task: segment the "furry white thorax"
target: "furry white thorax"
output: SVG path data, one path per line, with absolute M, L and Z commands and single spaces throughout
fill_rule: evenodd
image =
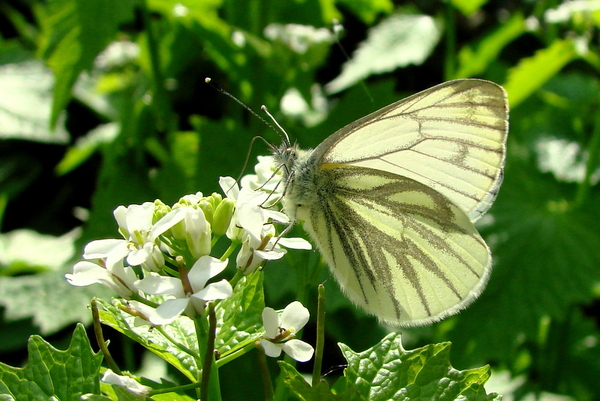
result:
M 288 145 L 284 143 L 273 152 L 277 163 L 282 166 L 285 188 L 282 202 L 284 211 L 292 221 L 302 220 L 302 216 L 298 216 L 299 208 L 312 204 L 315 200 L 316 196 L 316 191 L 314 179 L 315 171 L 315 162 L 312 149 L 305 150 L 301 149 L 296 145 Z

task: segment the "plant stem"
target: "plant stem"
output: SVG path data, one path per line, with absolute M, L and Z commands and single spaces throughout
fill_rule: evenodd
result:
M 314 387 L 321 381 L 321 375 L 323 355 L 324 345 L 324 335 L 325 331 L 324 327 L 325 321 L 325 298 L 324 285 L 319 283 L 318 290 L 318 298 L 317 321 L 317 328 L 316 345 L 312 379 L 312 386 Z
M 100 319 L 98 309 L 97 302 L 94 297 L 91 302 L 91 308 L 93 319 L 93 324 L 96 340 L 100 349 L 103 354 L 107 364 L 112 371 L 118 375 L 122 375 L 122 372 L 112 357 L 108 349 L 105 339 L 104 340 Z
M 270 375 L 268 368 L 266 357 L 264 350 L 260 345 L 256 345 L 257 353 L 257 357 L 259 368 L 260 375 L 262 379 L 263 387 L 266 401 L 272 401 L 274 396 L 273 393 L 273 387 Z

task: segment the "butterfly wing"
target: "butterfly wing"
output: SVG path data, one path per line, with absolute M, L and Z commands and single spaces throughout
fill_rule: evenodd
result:
M 314 177 L 316 193 L 312 203 L 297 207 L 297 217 L 305 222 L 305 228 L 316 243 L 343 290 L 352 301 L 383 321 L 403 325 L 419 325 L 433 322 L 455 313 L 468 305 L 482 290 L 490 272 L 491 256 L 488 248 L 465 213 L 440 193 L 414 180 L 383 171 L 360 167 L 339 165 L 325 165 L 316 170 Z
M 508 110 L 506 94 L 503 88 L 489 81 L 470 79 L 447 82 L 401 100 L 377 111 L 341 129 L 329 137 L 314 150 L 313 159 L 316 166 L 327 164 L 339 164 L 366 167 L 389 172 L 413 179 L 439 192 L 460 208 L 474 221 L 488 210 L 495 198 L 502 179 L 502 169 L 505 157 L 505 144 L 508 127 Z

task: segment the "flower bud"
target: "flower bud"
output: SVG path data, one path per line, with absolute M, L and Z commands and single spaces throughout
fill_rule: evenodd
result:
M 158 221 L 169 212 L 171 211 L 171 207 L 170 207 L 162 202 L 162 201 L 158 199 L 154 201 L 154 212 L 152 218 L 152 222 L 155 223 Z
M 183 221 L 185 225 L 185 236 L 186 242 L 192 255 L 196 258 L 210 254 L 211 248 L 211 225 L 206 219 L 202 209 L 190 208 L 184 220 Z
M 233 214 L 235 206 L 235 202 L 227 197 L 219 203 L 215 210 L 213 217 L 212 228 L 213 232 L 217 235 L 221 235 L 225 234 L 230 224 Z

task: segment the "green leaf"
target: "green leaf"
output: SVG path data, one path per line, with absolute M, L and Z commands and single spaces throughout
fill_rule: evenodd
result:
M 378 15 L 382 13 L 388 14 L 392 12 L 394 8 L 394 3 L 389 0 L 338 0 L 337 3 L 345 5 L 353 12 L 364 22 L 368 24 L 372 24 Z
M 60 237 L 41 234 L 35 231 L 26 229 L 19 229 L 4 234 L 0 234 L 0 275 L 12 275 L 25 274 L 35 271 L 53 271 L 60 270 L 75 254 L 75 249 L 74 242 L 77 234 L 72 232 Z
M 278 361 L 279 365 L 285 376 L 284 380 L 286 384 L 299 399 L 305 401 L 358 401 L 361 399 L 355 388 L 350 388 L 338 394 L 332 392 L 327 381 L 321 381 L 315 387 L 310 386 L 304 377 L 291 365 L 283 361 Z
M 420 65 L 431 53 L 441 37 L 441 29 L 431 16 L 419 14 L 405 14 L 397 13 L 386 18 L 381 23 L 370 30 L 367 38 L 359 47 L 350 60 L 344 64 L 341 74 L 325 86 L 328 93 L 336 93 L 353 85 L 363 79 L 373 74 L 379 74 L 392 71 L 397 68 L 409 65 Z
M 574 42 L 568 39 L 556 40 L 548 47 L 538 51 L 531 57 L 521 59 L 518 65 L 509 70 L 509 74 L 506 82 L 504 86 L 508 94 L 510 106 L 513 108 L 518 105 L 525 99 L 541 87 L 552 77 L 558 73 L 565 65 L 579 56 L 576 50 Z
M 96 56 L 114 39 L 120 24 L 133 19 L 133 13 L 135 2 L 131 0 L 108 0 L 98 1 L 76 0 L 52 0 L 37 8 L 37 15 L 42 31 L 39 53 L 48 63 L 55 75 L 54 99 L 51 117 L 51 127 L 55 125 L 61 112 L 66 106 L 71 97 L 71 90 L 81 72 L 91 67 Z
M 74 322 L 91 322 L 90 313 L 86 306 L 94 295 L 110 293 L 107 288 L 99 286 L 77 288 L 68 284 L 63 273 L 50 272 L 46 273 L 13 277 L 0 277 L 0 302 L 6 309 L 5 319 L 12 321 L 33 317 L 33 322 L 39 327 L 42 334 L 51 334 Z
M 506 45 L 525 32 L 525 20 L 522 14 L 516 13 L 512 16 L 493 32 L 488 35 L 474 46 L 465 45 L 460 51 L 458 55 L 459 67 L 452 79 L 471 77 L 482 73 L 491 64 L 497 61 L 498 56 Z
M 200 361 L 180 347 L 169 340 L 155 328 L 148 326 L 134 326 L 134 317 L 119 309 L 113 305 L 98 299 L 99 304 L 105 310 L 99 310 L 101 322 L 115 329 L 146 348 L 176 368 L 192 381 L 197 381 L 200 366 Z M 183 316 L 172 323 L 161 327 L 169 337 L 198 355 L 197 338 L 193 321 L 187 317 Z
M 170 154 L 166 155 L 161 145 L 158 141 L 149 141 L 148 146 L 151 150 L 156 150 L 153 153 L 157 159 L 162 158 L 161 168 L 153 178 L 153 182 L 161 194 L 161 199 L 168 201 L 167 196 L 175 194 L 184 195 L 182 194 L 195 193 L 198 189 L 197 184 L 200 144 L 200 134 L 194 131 L 178 131 L 170 134 Z
M 40 142 L 63 144 L 69 141 L 69 136 L 64 127 L 62 119 L 55 129 L 50 129 L 50 123 L 51 101 L 50 94 L 54 84 L 54 80 L 51 72 L 41 61 L 33 59 L 28 53 L 18 47 L 14 47 L 5 51 L 0 60 L 0 121 L 0 139 L 15 138 Z
M 90 158 L 96 151 L 101 144 L 106 143 L 110 143 L 116 136 L 120 128 L 118 123 L 114 122 L 103 124 L 88 132 L 85 136 L 78 138 L 77 142 L 73 146 L 69 147 L 61 160 L 57 165 L 55 169 L 58 175 L 64 175 L 74 170 Z
M 389 333 L 378 345 L 358 354 L 342 343 L 338 344 L 348 362 L 344 375 L 355 387 L 363 400 L 375 401 L 380 400 L 456 400 L 494 400 L 497 394 L 486 395 L 484 385 L 490 375 L 489 366 L 461 371 L 454 369 L 450 363 L 450 343 L 431 344 L 411 351 L 403 350 L 399 333 Z
M 0 362 L 0 393 L 11 396 L 18 400 L 35 400 L 46 401 L 50 399 L 79 401 L 81 395 L 90 393 L 99 395 L 99 374 L 103 355 L 92 350 L 83 325 L 78 324 L 74 331 L 72 339 L 68 349 L 64 351 L 57 350 L 39 336 L 32 336 L 28 343 L 29 361 L 24 368 L 15 368 Z
M 534 167 L 511 162 L 507 165 L 504 183 L 497 201 L 492 209 L 494 220 L 492 249 L 495 260 L 494 269 L 487 287 L 480 298 L 460 315 L 451 338 L 458 349 L 458 355 L 475 354 L 479 360 L 492 358 L 508 361 L 516 357 L 515 351 L 523 341 L 533 341 L 537 339 L 542 321 L 549 318 L 562 322 L 569 318 L 575 306 L 591 302 L 597 297 L 593 289 L 600 274 L 600 228 L 597 223 L 600 219 L 600 212 L 597 205 L 600 200 L 597 194 L 580 209 L 573 209 L 568 196 L 575 197 L 567 190 L 575 186 L 557 183 L 551 175 L 535 172 Z M 481 233 L 485 236 L 487 230 L 483 228 Z
M 247 276 L 243 277 L 236 285 L 232 297 L 221 302 L 217 306 L 216 310 L 218 326 L 215 348 L 224 356 L 231 353 L 244 346 L 260 338 L 262 331 L 262 312 L 265 307 L 263 289 L 263 272 L 259 270 Z
M 461 13 L 467 17 L 472 16 L 476 12 L 484 5 L 489 1 L 487 0 L 451 0 L 452 5 L 458 9 Z

